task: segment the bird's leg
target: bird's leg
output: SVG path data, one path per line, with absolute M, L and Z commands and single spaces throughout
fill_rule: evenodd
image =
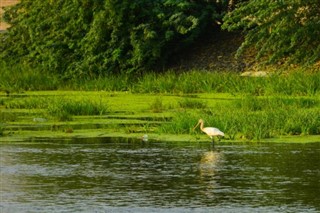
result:
M 214 141 L 214 137 L 211 137 L 211 144 L 214 145 L 215 139 Z
M 210 145 L 212 149 L 216 146 L 215 145 L 214 142 L 211 142 L 211 145 Z

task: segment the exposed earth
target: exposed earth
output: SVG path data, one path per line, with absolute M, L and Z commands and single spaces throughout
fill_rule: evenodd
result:
M 240 33 L 232 33 L 224 31 L 216 31 L 212 30 L 212 31 L 205 35 L 201 37 L 192 45 L 185 51 L 181 54 L 174 57 L 172 61 L 170 62 L 169 69 L 182 70 L 204 70 L 227 71 L 236 71 L 240 72 L 254 68 L 254 51 L 247 51 L 243 57 L 236 59 L 235 55 L 238 49 L 243 41 L 243 35 Z

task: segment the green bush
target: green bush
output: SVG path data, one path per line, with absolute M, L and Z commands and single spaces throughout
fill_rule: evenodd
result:
M 195 1 L 181 0 L 143 0 L 137 1 L 121 0 L 76 0 L 72 1 L 58 0 L 53 1 L 31 0 L 24 0 L 16 5 L 6 9 L 4 19 L 13 26 L 5 33 L 0 35 L 0 58 L 13 63 L 29 64 L 33 67 L 41 67 L 45 70 L 55 71 L 64 77 L 87 76 L 97 73 L 133 72 L 142 69 L 148 69 L 155 66 L 162 66 L 167 60 L 171 56 L 194 41 L 216 19 L 223 16 L 225 4 L 204 0 Z
M 320 50 L 319 41 L 314 39 L 320 37 L 320 19 L 319 0 L 298 1 L 294 0 L 279 1 L 261 0 L 251 0 L 238 4 L 235 10 L 227 14 L 224 18 L 224 23 L 222 27 L 229 30 L 243 30 L 245 33 L 245 40 L 238 52 L 238 55 L 253 47 L 258 51 L 257 59 L 267 62 L 276 63 L 274 62 L 293 64 L 299 64 L 308 65 L 316 63 L 320 60 Z

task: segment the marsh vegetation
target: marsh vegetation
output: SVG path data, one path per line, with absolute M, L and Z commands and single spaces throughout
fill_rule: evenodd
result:
M 88 135 L 100 129 L 99 136 L 116 131 L 126 135 L 137 133 L 187 135 L 198 140 L 199 135 L 189 129 L 202 117 L 208 125 L 217 127 L 226 133 L 226 140 L 259 140 L 290 135 L 319 135 L 319 90 L 320 86 L 319 57 L 319 44 L 313 39 L 319 35 L 319 18 L 318 1 L 298 2 L 291 0 L 286 2 L 230 1 L 151 1 L 129 2 L 125 1 L 48 1 L 34 0 L 20 2 L 4 9 L 3 20 L 11 26 L 0 37 L 0 83 L 1 99 L 0 134 L 10 139 L 20 135 L 39 135 L 36 130 L 47 130 L 46 135 L 56 135 L 61 132 L 74 136 L 85 128 Z M 243 77 L 239 75 L 239 71 L 262 68 L 272 74 L 262 78 Z M 184 65 L 185 61 L 196 61 L 195 71 Z M 215 66 L 223 61 L 230 66 Z
M 225 140 L 259 140 L 289 136 L 303 136 L 320 135 L 320 73 L 297 70 L 289 73 L 276 73 L 264 78 L 241 77 L 237 73 L 196 71 L 183 73 L 167 72 L 162 74 L 148 73 L 140 77 L 118 76 L 102 76 L 98 78 L 70 80 L 64 82 L 55 76 L 34 72 L 30 76 L 28 68 L 21 75 L 11 76 L 7 70 L 2 70 L 4 74 L 0 86 L 10 91 L 9 95 L 4 92 L 0 99 L 1 109 L 1 135 L 7 139 L 16 137 L 53 136 L 70 137 L 82 135 L 91 136 L 114 134 L 131 137 L 135 137 L 147 133 L 152 135 L 156 138 L 166 135 L 188 136 L 190 140 L 207 139 L 198 132 L 193 132 L 192 128 L 199 118 L 203 118 L 208 126 L 215 126 L 226 133 Z M 11 85 L 14 77 L 16 83 Z

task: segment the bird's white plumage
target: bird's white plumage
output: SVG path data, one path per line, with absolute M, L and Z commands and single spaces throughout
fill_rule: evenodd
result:
M 206 133 L 212 140 L 214 136 L 224 136 L 224 133 L 220 130 L 218 128 L 212 127 L 204 127 L 204 121 L 201 119 L 200 119 L 197 124 L 194 128 L 195 129 L 199 124 L 200 126 L 201 131 L 205 133 Z
M 211 138 L 214 136 L 224 136 L 224 133 L 217 128 L 211 127 L 207 127 L 202 129 L 201 130 L 205 133 Z

